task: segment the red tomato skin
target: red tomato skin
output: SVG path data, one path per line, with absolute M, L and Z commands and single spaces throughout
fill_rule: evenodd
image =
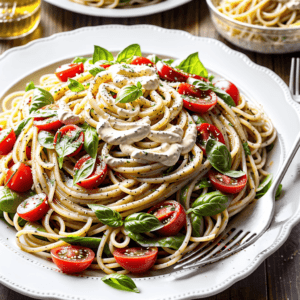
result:
M 156 65 L 157 71 L 161 79 L 162 79 L 173 82 L 186 82 L 189 76 L 176 70 L 170 66 L 160 61 L 156 63 Z
M 83 63 L 78 63 L 80 64 L 70 64 L 68 69 L 55 73 L 55 74 L 59 80 L 63 82 L 67 82 L 68 80 L 68 78 L 72 78 L 76 76 L 76 74 L 80 74 L 84 72 L 84 67 Z
M 44 217 L 50 208 L 49 204 L 48 203 L 48 198 L 46 194 L 42 193 L 29 198 L 33 198 L 37 196 L 41 195 L 41 198 L 44 197 L 44 199 L 42 203 L 33 209 L 32 210 L 23 212 L 24 202 L 27 201 L 29 200 L 27 199 L 20 204 L 17 209 L 17 212 L 19 216 L 25 220 L 32 222 L 38 221 Z M 22 206 L 23 203 L 23 208 Z
M 186 214 L 182 205 L 176 201 L 172 200 L 167 200 L 156 205 L 149 210 L 148 213 L 153 214 L 157 211 L 164 206 L 166 206 L 170 205 L 175 207 L 175 210 L 167 224 L 166 224 L 160 229 L 156 231 L 159 235 L 164 236 L 173 236 L 177 235 L 182 228 L 186 223 Z M 158 218 L 161 222 L 163 219 L 158 217 Z
M 54 143 L 54 147 L 56 146 L 57 138 L 58 138 L 58 134 L 61 133 L 61 137 L 62 136 L 67 133 L 67 132 L 71 130 L 71 131 L 76 130 L 81 130 L 81 128 L 75 125 L 66 125 L 58 130 L 54 138 L 53 145 Z M 81 144 L 77 149 L 77 150 L 72 153 L 68 155 L 69 157 L 77 155 L 81 150 L 83 146 L 84 140 L 84 134 L 85 133 L 81 132 L 78 139 L 82 139 L 82 143 Z
M 30 146 L 26 146 L 26 156 L 28 160 L 31 160 L 31 147 Z
M 91 249 L 79 246 L 61 246 L 63 247 L 58 247 L 51 250 L 51 254 L 52 258 L 53 261 L 60 270 L 67 274 L 70 274 L 79 273 L 83 271 L 88 268 L 91 264 L 95 256 L 95 254 Z M 84 260 L 79 261 L 77 260 L 72 261 L 64 260 L 65 259 L 59 257 L 57 254 L 62 248 L 66 248 L 71 250 L 75 249 L 73 250 L 85 249 L 89 251 L 89 257 Z
M 203 123 L 199 125 L 197 125 L 198 135 L 198 137 L 199 135 L 201 140 L 206 141 L 209 139 L 211 133 L 213 135 L 216 140 L 224 144 L 225 146 L 225 140 L 222 134 L 219 129 L 215 126 L 211 124 L 207 123 Z M 201 149 L 202 150 L 204 155 L 206 156 L 206 151 L 205 146 L 198 144 L 198 145 Z
M 117 263 L 119 264 L 125 269 L 133 273 L 143 273 L 147 271 L 154 265 L 157 258 L 158 248 L 156 247 L 149 247 L 151 250 L 149 254 L 148 255 L 138 256 L 129 256 L 123 253 L 129 249 L 134 251 L 144 249 L 146 248 L 141 247 L 134 247 L 132 248 L 124 248 L 120 249 L 118 248 L 113 252 L 114 258 L 115 258 Z
M 148 58 L 142 57 L 138 57 L 134 59 L 131 63 L 133 65 L 147 65 L 154 66 L 154 63 L 150 60 Z
M 16 136 L 14 130 L 12 129 L 10 133 L 0 142 L 0 155 L 7 155 L 12 149 L 16 141 Z
M 223 79 L 224 80 L 217 81 L 214 85 L 219 88 L 223 90 L 230 95 L 233 100 L 237 106 L 240 102 L 240 93 L 237 87 L 231 82 L 227 80 Z
M 56 131 L 61 127 L 64 125 L 61 121 L 59 121 L 57 117 L 42 118 L 36 117 L 34 119 L 34 126 L 36 126 L 39 130 L 52 131 Z M 58 110 L 59 108 L 60 107 L 56 104 L 49 104 L 51 105 L 47 105 L 42 108 L 43 110 L 48 109 Z M 53 121 L 49 123 L 44 122 L 40 122 L 45 120 L 53 120 Z
M 106 163 L 105 163 L 101 160 L 101 156 L 98 156 L 96 161 L 96 165 L 94 170 L 92 174 L 89 177 L 82 181 L 76 184 L 86 189 L 93 189 L 99 186 L 104 180 L 108 172 L 108 168 Z M 91 158 L 88 154 L 84 156 L 75 164 L 74 171 L 80 169 L 83 164 L 88 160 Z M 99 168 L 97 170 L 97 168 L 99 164 Z
M 14 159 L 11 159 L 8 164 L 8 169 L 9 169 L 15 164 L 13 160 Z
M 230 194 L 234 194 L 238 193 L 243 190 L 247 183 L 247 176 L 246 174 L 238 178 L 234 178 L 238 181 L 236 185 L 231 185 L 230 182 L 231 178 L 228 176 L 222 174 L 213 169 L 211 169 L 208 173 L 209 179 L 214 187 L 218 190 L 224 193 Z M 223 182 L 217 179 L 216 175 L 222 176 L 222 178 Z
M 216 94 L 212 91 L 210 90 L 206 91 L 202 91 L 187 83 L 181 83 L 178 89 L 178 93 L 182 95 L 186 95 L 190 96 L 195 97 L 197 102 L 196 103 L 188 101 L 188 100 L 183 98 L 183 105 L 186 109 L 202 114 L 213 108 L 217 103 L 217 98 Z M 209 101 L 202 99 L 204 97 L 209 97 L 210 99 Z
M 99 66 L 106 69 L 110 67 L 112 65 L 108 65 L 102 64 L 104 65 L 101 65 Z
M 31 168 L 23 163 L 22 163 L 15 165 L 11 168 L 8 171 L 5 179 L 5 183 L 7 183 L 7 187 L 15 191 L 20 192 L 24 192 L 28 190 L 32 187 L 33 181 L 32 175 Z M 11 177 L 13 174 L 16 169 L 16 172 L 12 178 Z M 11 178 L 9 182 L 7 181 Z

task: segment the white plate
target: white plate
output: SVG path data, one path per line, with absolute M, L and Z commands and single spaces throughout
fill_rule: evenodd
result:
M 62 60 L 92 53 L 94 44 L 99 44 L 99 35 L 104 42 L 100 45 L 112 51 L 117 51 L 133 43 L 139 43 L 144 52 L 183 58 L 195 51 L 199 51 L 201 59 L 207 68 L 234 82 L 242 91 L 263 104 L 267 113 L 272 119 L 279 133 L 279 138 L 273 156 L 274 163 L 271 170 L 275 174 L 287 151 L 291 146 L 299 130 L 300 124 L 300 109 L 291 99 L 287 86 L 275 73 L 252 62 L 244 55 L 232 50 L 216 40 L 196 37 L 182 31 L 164 29 L 149 25 L 129 26 L 109 25 L 111 26 L 89 27 L 69 32 L 57 34 L 8 51 L 0 56 L 0 90 L 2 95 L 17 88 L 24 88 L 30 74 L 36 72 L 31 79 L 35 80 L 53 64 L 50 68 L 53 70 Z M 171 274 L 166 271 L 159 273 L 153 273 L 151 277 L 136 278 L 135 281 L 142 294 L 127 293 L 112 289 L 101 282 L 99 272 L 94 276 L 70 276 L 55 272 L 53 264 L 21 251 L 15 244 L 15 231 L 0 222 L 0 281 L 10 288 L 24 294 L 38 298 L 90 300 L 108 299 L 115 300 L 119 299 L 128 300 L 141 299 L 145 300 L 184 299 L 192 299 L 206 297 L 220 292 L 251 273 L 270 255 L 284 243 L 293 227 L 300 219 L 300 197 L 295 176 L 300 158 L 298 154 L 283 181 L 284 195 L 276 204 L 275 216 L 270 228 L 255 244 L 239 253 L 219 262 L 187 274 L 182 271 Z M 109 38 L 117 35 L 119 40 Z
M 123 18 L 144 16 L 153 14 L 158 13 L 172 9 L 178 6 L 182 5 L 191 1 L 192 0 L 166 0 L 157 4 L 150 5 L 142 7 L 130 8 L 117 8 L 113 9 L 103 8 L 99 8 L 88 6 L 83 5 L 72 2 L 68 0 L 43 0 L 49 3 L 64 9 L 77 13 L 94 16 L 107 17 Z

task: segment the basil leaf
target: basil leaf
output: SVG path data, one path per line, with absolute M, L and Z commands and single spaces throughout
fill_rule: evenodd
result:
M 23 119 L 14 129 L 14 131 L 16 136 L 20 135 L 20 134 L 25 127 L 31 119 L 32 118 L 25 118 L 27 119 Z
M 48 109 L 46 110 L 40 109 L 36 111 L 35 111 L 29 115 L 31 116 L 29 117 L 36 117 L 41 118 L 39 117 L 46 118 L 56 116 L 58 115 L 57 110 Z
M 71 134 L 73 135 L 69 136 L 65 134 L 62 138 L 60 133 L 59 131 L 57 141 L 55 147 L 55 149 L 59 156 L 58 160 L 59 164 L 59 168 L 62 168 L 63 162 L 63 158 L 68 155 L 74 152 L 80 147 L 82 143 L 81 141 L 77 141 L 80 135 L 81 131 L 82 130 L 78 130 L 77 132 L 72 131 Z
M 198 115 L 192 115 L 192 117 L 196 124 L 199 125 L 203 123 L 207 123 L 207 121 L 202 117 Z
M 234 178 L 238 178 L 246 174 L 245 173 L 245 172 L 242 171 L 230 170 L 226 172 L 223 172 L 224 175 Z
M 162 59 L 162 60 L 165 64 L 170 65 L 174 62 L 174 59 Z
M 68 78 L 68 88 L 73 92 L 80 92 L 85 90 L 84 86 L 79 82 L 71 78 Z
M 92 209 L 96 216 L 102 223 L 111 227 L 118 227 L 123 226 L 123 222 L 124 223 L 120 214 L 112 209 L 106 206 L 97 204 L 88 204 L 88 207 Z
M 103 71 L 105 71 L 105 68 L 96 67 L 94 68 L 89 70 L 89 73 L 95 77 L 97 74 Z
M 61 238 L 59 239 L 69 244 L 77 246 L 81 246 L 94 249 L 98 249 L 99 246 L 101 241 L 101 238 L 89 237 L 84 237 L 72 236 L 68 236 L 70 237 Z M 111 253 L 107 244 L 105 244 L 103 253 L 109 257 L 113 256 L 112 255 L 112 253 Z
M 131 61 L 131 59 L 135 56 L 142 56 L 141 50 L 139 45 L 137 44 L 133 44 L 127 47 L 119 53 L 116 59 L 116 62 L 120 63 L 122 62 L 126 63 Z
M 269 152 L 274 148 L 275 143 L 274 142 L 272 143 L 266 147 L 266 151 Z
M 51 93 L 41 88 L 35 88 L 30 106 L 29 112 L 30 114 L 35 111 L 47 105 L 49 105 L 54 103 L 54 99 Z
M 38 233 L 38 232 L 42 232 L 47 233 L 46 229 L 43 226 L 36 222 L 27 222 L 24 228 L 22 229 L 26 230 L 35 231 L 33 232 L 37 234 L 32 236 L 44 241 L 48 241 L 48 239 L 47 238 L 43 236 L 39 236 Z
M 33 82 L 34 81 L 30 81 L 26 86 L 25 88 L 25 92 L 27 92 L 28 91 L 36 88 Z
M 195 86 L 196 88 L 201 90 L 204 91 L 212 90 L 214 92 L 222 99 L 223 99 L 226 104 L 230 107 L 235 107 L 236 105 L 234 101 L 228 93 L 227 93 L 223 90 L 219 88 L 214 86 L 211 82 L 207 82 L 200 80 L 195 80 L 194 78 L 190 77 L 189 79 L 188 77 L 187 83 L 188 83 Z
M 92 174 L 95 167 L 96 159 L 92 158 L 91 158 L 84 162 L 80 169 L 76 169 L 75 172 L 73 180 L 73 184 L 79 183 L 83 180 L 87 178 Z
M 146 213 L 140 212 L 142 213 L 135 213 L 127 217 L 126 218 L 124 224 L 125 229 L 134 233 L 143 233 L 157 230 L 165 226 L 154 216 L 154 215 Z
M 187 196 L 190 186 L 191 185 L 187 185 L 185 186 L 181 189 L 180 196 L 180 202 L 184 207 L 185 205 L 187 200 Z
M 269 175 L 265 177 L 258 187 L 256 191 L 256 195 L 255 198 L 258 199 L 265 195 L 271 186 L 273 178 L 273 176 L 274 175 L 270 174 Z
M 280 184 L 277 189 L 276 192 L 275 196 L 275 200 L 278 200 L 280 197 L 282 193 L 282 184 Z
M 84 148 L 87 153 L 93 158 L 96 158 L 98 149 L 99 141 L 98 133 L 97 132 L 95 128 L 89 125 L 85 131 Z
M 114 60 L 112 53 L 105 49 L 99 46 L 94 45 L 93 62 L 94 65 L 97 61 L 103 60 L 112 61 Z
M 54 149 L 53 140 L 54 142 L 54 134 L 51 133 L 47 131 L 40 131 L 38 134 L 38 141 L 40 144 L 42 146 L 47 149 Z
M 17 212 L 17 207 L 26 199 L 36 194 L 35 192 L 31 191 L 30 191 L 23 193 L 18 193 L 6 187 L 1 186 L 3 187 L 0 187 L 0 210 L 4 212 L 13 213 Z
M 79 57 L 75 57 L 72 62 L 73 63 L 83 63 L 83 64 L 89 59 L 91 58 Z
M 205 188 L 212 187 L 212 185 L 206 178 L 202 178 L 196 185 L 200 188 L 199 189 Z
M 125 275 L 119 274 L 113 273 L 115 274 L 110 274 L 103 277 L 101 279 L 103 282 L 111 287 L 119 290 L 132 292 L 139 293 L 139 291 L 134 282 L 131 278 Z
M 191 213 L 191 217 L 192 231 L 192 236 L 195 237 L 201 237 L 200 232 L 202 220 L 203 218 L 196 215 L 197 214 Z
M 206 78 L 208 77 L 208 73 L 206 69 L 201 62 L 198 55 L 198 52 L 197 52 L 190 55 L 177 66 L 177 68 L 187 73 L 198 75 Z
M 121 103 L 127 103 L 132 102 L 136 100 L 143 95 L 142 87 L 140 83 L 141 82 L 138 82 L 136 87 L 135 85 L 129 86 L 124 87 L 120 90 L 116 99 L 116 103 L 120 102 Z
M 213 167 L 217 170 L 222 173 L 230 170 L 231 166 L 231 156 L 229 151 L 226 146 L 226 145 L 213 139 L 208 139 L 206 145 L 206 150 L 207 158 Z
M 243 145 L 244 151 L 246 155 L 251 155 L 251 152 L 249 148 L 248 142 L 245 142 L 241 145 Z
M 210 74 L 208 75 L 208 79 L 211 83 L 212 81 L 215 77 L 214 75 Z
M 150 54 L 147 58 L 155 64 L 159 61 L 163 60 L 161 59 L 154 54 L 151 55 Z
M 229 206 L 229 198 L 225 195 L 223 194 L 219 191 L 214 191 L 201 196 L 197 198 L 195 202 L 192 204 L 192 208 L 187 211 L 187 214 L 192 213 L 199 217 L 204 216 L 212 216 L 222 212 Z
M 27 222 L 27 221 L 23 219 L 20 217 L 18 217 L 18 222 L 19 226 L 24 227 Z M 13 220 L 15 215 L 15 213 L 9 213 L 9 216 L 11 220 Z
M 147 238 L 138 233 L 134 233 L 129 231 L 128 234 L 129 237 L 140 245 L 144 247 L 148 247 L 152 246 L 157 247 L 167 247 L 176 250 L 178 250 L 182 244 L 184 240 L 185 236 L 180 234 L 179 234 L 175 236 L 156 238 L 153 239 Z

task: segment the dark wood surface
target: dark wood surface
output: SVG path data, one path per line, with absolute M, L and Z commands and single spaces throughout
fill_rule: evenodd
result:
M 234 49 L 244 53 L 251 59 L 258 64 L 267 67 L 275 72 L 288 84 L 289 72 L 291 57 L 300 57 L 300 52 L 292 54 L 280 55 L 266 55 L 254 53 L 240 49 L 227 42 L 216 32 L 210 19 L 207 6 L 204 0 L 194 0 L 187 4 L 180 7 L 163 13 L 137 18 L 124 19 L 118 18 L 106 18 L 86 16 L 66 11 L 51 5 L 44 2 L 42 5 L 41 23 L 35 32 L 28 36 L 22 39 L 10 41 L 0 41 L 0 54 L 7 50 L 17 46 L 23 45 L 31 41 L 42 37 L 46 37 L 56 33 L 75 29 L 86 26 L 91 26 L 111 24 L 121 24 L 125 25 L 144 24 L 150 24 L 160 26 L 165 28 L 185 30 L 193 35 L 218 39 Z M 207 300 L 262 300 L 266 299 L 275 300 L 300 300 L 300 224 L 292 230 L 291 235 L 283 246 L 266 260 L 255 272 L 246 278 L 238 282 L 225 291 L 215 296 L 207 298 Z M 0 300 L 26 300 L 33 299 L 14 292 L 0 284 Z

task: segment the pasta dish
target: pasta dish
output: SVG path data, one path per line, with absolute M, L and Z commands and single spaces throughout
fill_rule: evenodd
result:
M 93 7 L 104 8 L 112 8 L 110 9 L 117 8 L 129 8 L 138 7 L 156 4 L 162 1 L 160 0 L 69 0 L 76 3 Z
M 0 217 L 16 229 L 16 243 L 24 251 L 52 259 L 63 272 L 76 273 L 88 268 L 101 270 L 108 274 L 117 272 L 120 276 L 129 272 L 138 273 L 166 268 L 178 262 L 183 255 L 196 249 L 203 249 L 224 231 L 229 219 L 246 207 L 249 203 L 265 194 L 271 183 L 272 175 L 265 171 L 268 153 L 274 145 L 276 131 L 261 105 L 256 105 L 239 92 L 238 88 L 226 79 L 215 78 L 205 69 L 196 52 L 182 60 L 162 59 L 154 55 L 143 57 L 139 45 L 133 43 L 115 57 L 105 48 L 95 45 L 93 57 L 77 57 L 71 62 L 41 77 L 39 83 L 29 82 L 24 91 L 9 94 L 3 101 L 3 111 L 0 116 L 0 171 Z
M 221 0 L 217 7 L 220 12 L 233 19 L 242 22 L 255 25 L 270 27 L 285 27 L 283 28 L 298 26 L 300 25 L 300 2 L 297 0 Z

